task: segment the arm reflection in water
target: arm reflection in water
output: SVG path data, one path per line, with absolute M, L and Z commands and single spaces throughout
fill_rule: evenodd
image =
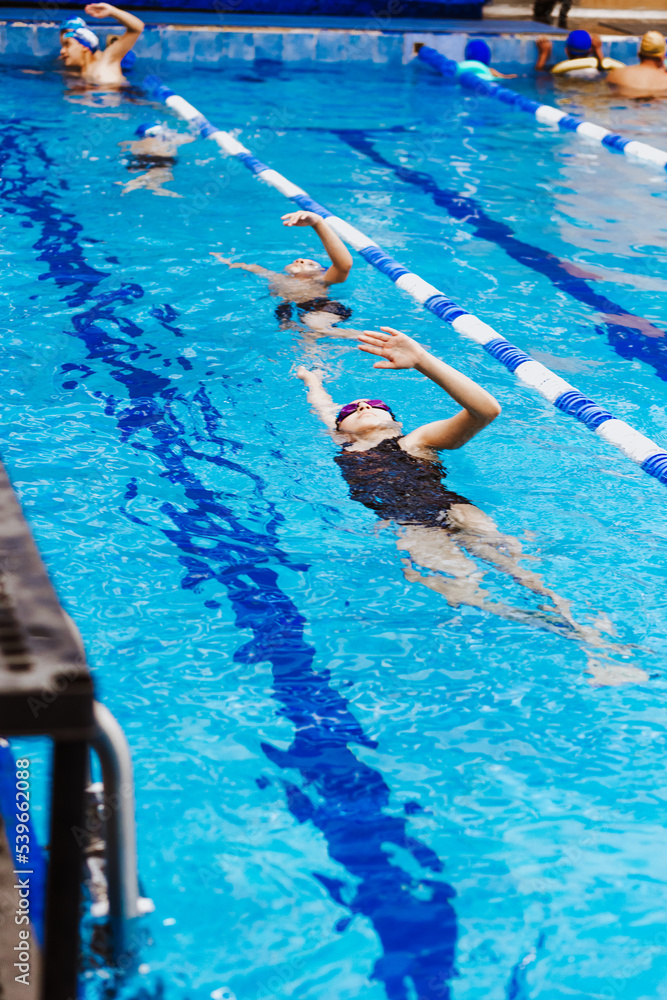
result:
M 405 577 L 443 595 L 451 606 L 468 605 L 507 619 L 532 624 L 583 643 L 593 684 L 611 685 L 648 680 L 648 674 L 637 668 L 598 661 L 590 650 L 607 650 L 628 656 L 629 648 L 608 642 L 595 627 L 578 623 L 571 614 L 570 603 L 549 588 L 538 574 L 520 565 L 524 557 L 519 540 L 501 532 L 491 518 L 465 498 L 451 491 L 443 482 L 444 472 L 436 452 L 461 448 L 500 415 L 500 406 L 493 396 L 469 378 L 431 354 L 409 336 L 386 326 L 379 331 L 365 331 L 360 338 L 360 349 L 378 358 L 373 367 L 382 370 L 414 369 L 439 386 L 462 408 L 454 416 L 429 422 L 406 434 L 388 405 L 379 399 L 357 399 L 339 409 L 322 385 L 322 373 L 300 367 L 296 372 L 308 388 L 308 400 L 342 449 L 335 459 L 350 489 L 350 496 L 396 526 L 399 536 L 396 547 L 408 557 L 403 560 Z M 490 564 L 548 603 L 533 611 L 493 600 L 481 584 L 485 573 L 477 559 Z

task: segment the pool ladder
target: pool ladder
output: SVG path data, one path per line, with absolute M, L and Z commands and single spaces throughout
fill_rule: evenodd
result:
M 102 787 L 89 786 L 89 790 L 97 799 L 104 818 L 107 898 L 98 898 L 90 908 L 94 917 L 108 916 L 111 933 L 112 954 L 115 963 L 122 966 L 130 962 L 132 954 L 137 951 L 137 942 L 132 930 L 132 920 L 153 911 L 153 901 L 141 895 L 139 890 L 136 839 L 134 781 L 130 751 L 123 729 L 109 710 L 98 702 L 94 703 L 94 714 L 96 733 L 91 744 L 100 762 L 103 780 Z
M 4 737 L 49 737 L 53 743 L 49 847 L 46 880 L 43 946 L 34 939 L 34 975 L 25 996 L 41 1000 L 69 1000 L 77 996 L 81 949 L 81 893 L 86 841 L 86 788 L 90 781 L 90 751 L 93 747 L 101 764 L 106 847 L 106 898 L 97 899 L 97 915 L 109 917 L 113 961 L 122 970 L 131 969 L 140 943 L 133 929 L 134 920 L 153 909 L 151 901 L 142 898 L 138 888 L 133 771 L 128 745 L 122 729 L 111 713 L 94 699 L 94 689 L 79 632 L 62 607 L 49 578 L 4 467 L 0 461 L 0 734 Z M 6 820 L 12 821 L 15 786 L 14 759 L 5 743 L 0 761 L 3 801 L 12 803 Z M 14 856 L 7 849 L 7 839 L 0 828 L 4 849 L 0 851 L 0 876 L 6 886 L 16 880 Z M 15 940 L 12 936 L 13 920 L 0 925 L 0 954 L 11 955 Z M 35 884 L 37 873 L 26 870 L 39 897 L 45 886 Z M 36 842 L 29 856 L 32 862 L 41 853 Z M 13 959 L 4 960 L 1 971 L 4 976 Z M 14 886 L 18 903 L 20 886 Z

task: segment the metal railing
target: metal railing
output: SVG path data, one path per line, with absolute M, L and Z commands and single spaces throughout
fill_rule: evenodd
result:
M 153 909 L 150 900 L 142 900 L 138 889 L 133 774 L 128 745 L 121 727 L 108 710 L 94 700 L 93 684 L 78 631 L 60 604 L 4 468 L 0 462 L 0 732 L 3 737 L 48 736 L 54 742 L 51 783 L 50 836 L 43 942 L 41 950 L 37 941 L 30 942 L 35 972 L 30 995 L 45 1000 L 72 1000 L 76 995 L 81 952 L 81 914 L 86 788 L 89 782 L 89 754 L 92 747 L 100 760 L 104 782 L 106 867 L 112 957 L 116 960 L 132 951 L 129 929 L 133 919 Z M 1 951 L 11 955 L 13 946 L 14 922 L 6 920 L 0 929 Z M 11 853 L 1 858 L 4 876 L 18 876 L 10 867 L 21 868 L 17 855 L 12 862 Z M 26 866 L 25 881 L 27 886 L 35 871 Z M 33 892 L 43 892 L 43 886 L 32 886 Z

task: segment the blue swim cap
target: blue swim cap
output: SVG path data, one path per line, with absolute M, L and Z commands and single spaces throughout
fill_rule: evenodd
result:
M 99 48 L 99 38 L 92 30 L 86 26 L 66 29 L 63 37 L 71 37 L 80 44 L 88 49 L 92 52 L 96 52 Z
M 568 50 L 574 54 L 588 55 L 591 49 L 593 44 L 591 35 L 585 30 L 579 29 L 571 32 L 568 37 L 566 43 Z
M 61 22 L 60 31 L 75 30 L 78 28 L 83 28 L 87 27 L 86 22 L 80 17 L 73 17 Z
M 481 39 L 473 39 L 467 43 L 465 51 L 465 59 L 480 62 L 488 66 L 491 61 L 491 51 L 487 43 Z
M 137 59 L 136 54 L 132 51 L 128 51 L 125 55 L 121 61 L 121 68 L 123 72 L 127 72 L 131 71 L 135 64 Z
M 139 125 L 135 131 L 135 135 L 141 138 L 153 137 L 158 135 L 164 131 L 164 126 L 158 123 L 144 123 Z

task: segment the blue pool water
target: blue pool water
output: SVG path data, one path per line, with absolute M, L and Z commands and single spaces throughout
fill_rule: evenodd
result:
M 324 366 L 335 399 L 382 394 L 409 425 L 452 411 L 437 389 L 412 373 L 378 373 L 348 342 L 327 340 L 306 348 L 297 333 L 279 332 L 272 298 L 257 277 L 215 263 L 209 249 L 280 269 L 296 255 L 320 253 L 309 230 L 283 231 L 278 218 L 290 205 L 203 141 L 183 147 L 170 186 L 181 199 L 121 190 L 130 178 L 116 146 L 141 122 L 168 114 L 140 97 L 65 101 L 59 75 L 3 75 L 2 216 L 4 259 L 2 454 L 63 602 L 83 634 L 100 697 L 124 725 L 135 761 L 141 881 L 156 906 L 136 975 L 118 981 L 89 957 L 81 994 L 88 998 L 369 1000 L 666 997 L 664 798 L 666 567 L 665 489 L 605 443 L 523 387 L 491 358 L 414 304 L 359 258 L 339 297 L 354 309 L 354 326 L 397 325 L 489 388 L 503 404 L 503 417 L 462 451 L 447 455 L 448 483 L 522 541 L 530 567 L 571 604 L 574 616 L 632 651 L 595 654 L 608 672 L 632 664 L 650 680 L 625 686 L 591 686 L 586 649 L 564 636 L 460 606 L 405 578 L 394 531 L 351 500 L 334 462 L 335 448 L 308 408 L 293 369 L 303 361 Z M 378 241 L 387 251 L 649 437 L 667 444 L 665 322 L 665 174 L 534 124 L 532 119 L 455 91 L 420 67 L 397 72 L 349 66 L 318 71 L 231 65 L 225 71 L 161 75 L 219 126 L 235 129 L 252 151 Z M 660 147 L 667 141 L 663 112 L 655 106 L 626 107 L 593 88 L 585 100 L 544 83 L 539 96 Z M 540 602 L 500 572 L 478 564 L 491 598 L 535 613 Z M 47 752 L 41 746 L 32 752 L 36 771 Z

